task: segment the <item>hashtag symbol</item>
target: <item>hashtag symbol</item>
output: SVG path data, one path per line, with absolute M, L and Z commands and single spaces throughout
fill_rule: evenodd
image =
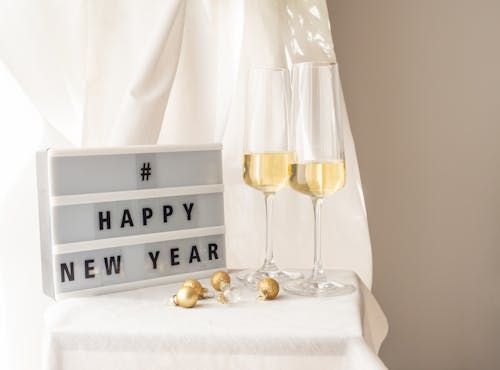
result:
M 146 162 L 148 163 L 143 163 L 141 170 L 141 173 L 140 173 L 142 181 L 148 181 L 150 176 L 151 176 L 151 171 L 150 162 Z

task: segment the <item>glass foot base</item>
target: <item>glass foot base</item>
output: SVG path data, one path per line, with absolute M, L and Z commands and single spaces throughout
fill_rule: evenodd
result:
M 290 280 L 294 280 L 303 278 L 303 274 L 299 272 L 293 272 L 277 270 L 272 270 L 270 271 L 266 270 L 261 269 L 257 270 L 246 270 L 242 271 L 237 274 L 237 278 L 245 284 L 246 286 L 256 288 L 260 280 L 264 279 L 269 277 L 275 279 L 280 285 L 285 282 Z
M 290 281 L 285 284 L 284 288 L 287 292 L 295 295 L 320 297 L 333 296 L 340 296 L 353 293 L 356 289 L 353 285 L 340 283 L 332 281 L 323 281 L 317 282 L 309 278 L 296 281 Z

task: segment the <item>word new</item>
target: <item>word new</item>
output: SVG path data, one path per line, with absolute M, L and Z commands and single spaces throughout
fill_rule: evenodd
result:
M 180 248 L 176 247 L 169 248 L 169 252 L 163 259 L 160 254 L 160 250 L 147 251 L 146 261 L 149 261 L 149 265 L 145 268 L 152 270 L 156 270 L 167 265 L 174 266 L 181 264 L 181 260 L 186 260 L 190 265 L 194 262 L 199 263 L 203 260 L 208 260 L 210 261 L 219 259 L 218 250 L 218 245 L 215 243 L 208 243 L 205 253 L 200 253 L 196 245 L 192 245 L 189 252 L 189 257 L 186 255 L 182 257 Z M 121 255 L 104 257 L 104 273 L 109 276 L 112 275 L 119 275 L 122 268 L 123 260 Z M 75 280 L 75 263 L 71 261 L 68 263 L 60 263 L 60 277 L 62 283 Z M 84 274 L 85 279 L 91 279 L 95 278 L 98 270 L 95 265 L 96 261 L 93 257 L 83 260 Z
M 134 227 L 138 217 L 143 226 L 147 226 L 148 220 L 152 218 L 154 214 L 153 209 L 149 207 L 143 207 L 140 215 L 135 217 L 135 222 L 129 209 L 124 209 L 121 216 L 120 220 L 120 228 L 125 228 L 125 226 Z M 112 215 L 110 210 L 106 211 L 98 211 L 98 218 L 99 230 L 110 229 L 112 223 L 111 219 Z M 163 205 L 160 214 L 163 219 L 164 224 L 168 222 L 168 218 L 173 215 L 174 211 L 173 206 L 169 205 Z M 191 213 L 194 207 L 194 203 L 183 203 L 183 208 L 185 212 L 187 220 L 190 221 L 191 219 Z

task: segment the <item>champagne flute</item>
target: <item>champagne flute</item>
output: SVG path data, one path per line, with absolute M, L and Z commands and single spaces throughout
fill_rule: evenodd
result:
M 299 278 L 302 274 L 286 272 L 279 269 L 274 261 L 272 239 L 272 205 L 275 193 L 287 185 L 289 178 L 290 163 L 294 160 L 294 154 L 290 149 L 290 134 L 288 116 L 289 79 L 287 70 L 279 68 L 256 68 L 251 71 L 249 80 L 245 129 L 243 165 L 243 179 L 246 184 L 260 191 L 264 194 L 266 210 L 266 235 L 265 260 L 262 266 L 256 271 L 244 271 L 237 276 L 247 285 L 256 286 L 261 279 L 271 277 L 280 282 L 293 278 Z
M 346 171 L 344 155 L 340 85 L 338 63 L 319 63 L 309 62 L 296 64 L 293 68 L 293 95 L 292 100 L 294 145 L 296 152 L 296 161 L 290 165 L 291 169 L 290 185 L 294 190 L 310 196 L 313 204 L 315 224 L 314 231 L 314 265 L 311 275 L 304 279 L 288 282 L 285 286 L 285 290 L 293 294 L 312 296 L 332 296 L 348 294 L 355 290 L 353 286 L 329 280 L 322 267 L 321 248 L 321 208 L 325 197 L 329 196 L 344 187 L 346 179 Z

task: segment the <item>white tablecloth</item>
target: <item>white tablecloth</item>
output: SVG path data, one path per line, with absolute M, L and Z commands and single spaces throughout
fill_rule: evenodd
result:
M 45 369 L 295 369 L 386 369 L 376 353 L 387 332 L 387 323 L 380 308 L 371 294 L 353 272 L 336 272 L 337 279 L 357 285 L 356 293 L 342 297 L 314 298 L 293 296 L 281 291 L 277 300 L 261 302 L 255 300 L 255 292 L 243 290 L 242 301 L 222 306 L 213 299 L 202 300 L 192 309 L 168 306 L 168 298 L 178 290 L 179 284 L 167 285 L 95 297 L 69 299 L 52 305 L 46 313 L 46 331 L 43 346 Z M 201 280 L 204 286 L 209 286 L 208 280 Z

